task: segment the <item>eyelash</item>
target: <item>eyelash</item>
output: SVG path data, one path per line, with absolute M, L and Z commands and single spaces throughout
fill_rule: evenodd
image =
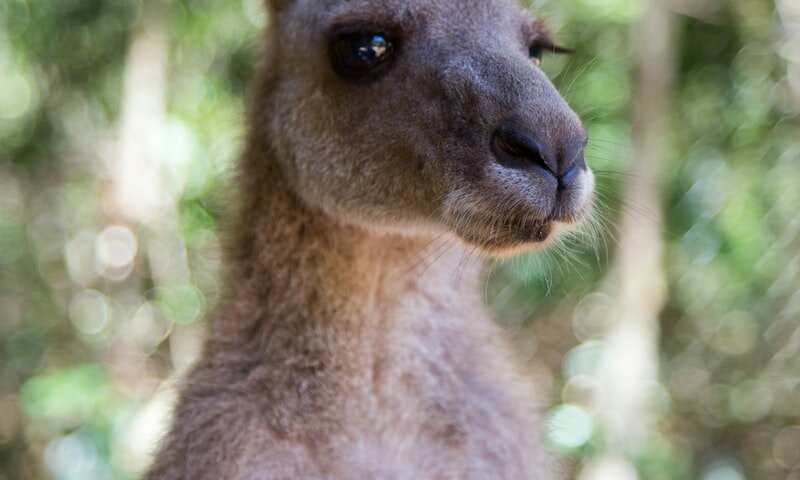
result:
M 546 39 L 542 40 L 535 40 L 528 48 L 528 53 L 530 57 L 534 62 L 536 66 L 540 66 L 542 62 L 542 54 L 546 51 L 556 54 L 570 54 L 574 52 L 570 49 L 561 47 Z

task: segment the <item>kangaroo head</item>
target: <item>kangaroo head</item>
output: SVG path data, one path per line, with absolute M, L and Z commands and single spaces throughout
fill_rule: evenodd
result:
M 268 0 L 271 16 L 265 80 L 269 94 L 256 105 L 257 133 L 268 136 L 281 172 L 291 188 L 304 202 L 340 222 L 385 232 L 414 234 L 450 231 L 469 244 L 494 254 L 527 248 L 548 240 L 559 226 L 574 224 L 588 210 L 594 178 L 582 155 L 588 138 L 582 124 L 540 69 L 540 52 L 557 49 L 542 24 L 508 0 Z

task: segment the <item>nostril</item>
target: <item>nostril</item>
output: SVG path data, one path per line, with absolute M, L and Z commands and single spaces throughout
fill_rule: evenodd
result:
M 520 134 L 511 129 L 501 127 L 495 134 L 493 138 L 492 146 L 495 155 L 500 163 L 513 168 L 524 168 L 534 165 L 543 169 L 554 176 L 556 176 L 556 170 L 548 161 L 548 157 L 538 142 L 530 136 Z
M 571 148 L 566 149 L 564 158 L 559 163 L 559 169 L 556 176 L 558 177 L 560 187 L 565 188 L 571 187 L 575 182 L 581 169 L 586 168 L 584 153 L 585 145 L 584 141 L 571 143 Z
M 580 167 L 578 165 L 574 165 L 564 174 L 558 178 L 560 188 L 569 188 L 573 186 L 578 176 Z

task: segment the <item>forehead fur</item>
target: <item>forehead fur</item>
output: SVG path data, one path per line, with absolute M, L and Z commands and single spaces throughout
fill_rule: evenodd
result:
M 512 0 L 379 0 L 269 0 L 274 13 L 278 16 L 278 23 L 287 23 L 302 22 L 302 28 L 324 28 L 351 21 L 361 21 L 379 24 L 390 23 L 397 27 L 408 28 L 420 27 L 433 20 L 444 35 L 448 31 L 468 29 L 476 33 L 505 23 L 519 21 L 519 27 L 538 31 L 543 25 L 532 18 L 528 12 Z

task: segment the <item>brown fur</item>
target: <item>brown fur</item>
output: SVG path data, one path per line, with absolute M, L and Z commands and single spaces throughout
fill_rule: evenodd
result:
M 266 62 L 250 104 L 250 131 L 237 186 L 242 196 L 228 249 L 228 293 L 209 330 L 202 356 L 182 384 L 174 423 L 146 479 L 549 479 L 531 392 L 506 357 L 508 351 L 481 307 L 479 267 L 466 259 L 471 252 L 495 255 L 541 245 L 560 226 L 576 221 L 587 207 L 592 175 L 580 157 L 585 135 L 579 121 L 527 55 L 527 43 L 544 32 L 526 13 L 506 0 L 272 0 Z M 391 71 L 376 81 L 361 85 L 343 81 L 331 70 L 327 34 L 335 24 L 364 21 L 400 32 L 402 43 Z M 498 126 L 509 117 L 558 153 L 557 173 L 570 161 L 579 163 L 581 180 L 575 187 L 557 187 L 538 171 L 503 168 L 494 162 L 489 140 Z

